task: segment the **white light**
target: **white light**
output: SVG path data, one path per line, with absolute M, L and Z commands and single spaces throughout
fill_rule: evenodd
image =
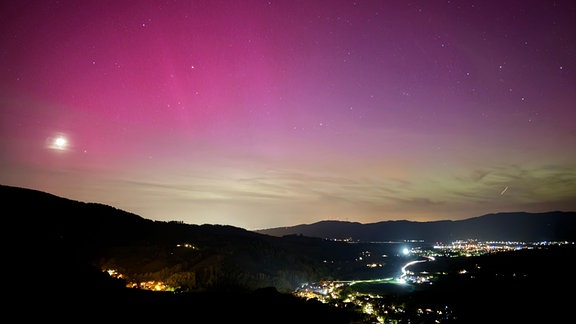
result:
M 64 135 L 59 135 L 49 139 L 48 143 L 47 144 L 48 148 L 55 150 L 61 151 L 65 151 L 68 150 L 69 144 L 69 143 L 67 139 Z
M 60 149 L 64 149 L 66 147 L 67 141 L 66 139 L 62 137 L 59 137 L 55 139 L 54 144 L 55 147 Z

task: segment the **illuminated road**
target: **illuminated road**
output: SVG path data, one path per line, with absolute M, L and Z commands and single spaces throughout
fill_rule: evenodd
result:
M 425 257 L 429 259 L 423 260 L 417 260 L 409 262 L 401 268 L 402 274 L 400 277 L 400 280 L 405 280 L 405 278 L 408 274 L 407 267 L 408 267 L 414 264 L 424 262 L 433 261 L 435 260 L 434 257 Z

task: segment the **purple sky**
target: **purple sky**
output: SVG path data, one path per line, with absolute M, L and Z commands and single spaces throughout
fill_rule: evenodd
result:
M 421 221 L 468 218 L 499 211 L 525 211 L 576 210 L 576 1 L 543 1 L 65 1 L 40 1 L 3 1 L 0 7 L 0 183 L 40 190 L 75 200 L 107 204 L 155 220 L 176 220 L 191 224 L 224 224 L 254 229 L 294 225 L 332 219 L 365 223 L 403 219 Z

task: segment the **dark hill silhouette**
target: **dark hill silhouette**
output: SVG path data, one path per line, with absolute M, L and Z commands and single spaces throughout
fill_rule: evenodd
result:
M 514 212 L 489 214 L 462 220 L 454 221 L 446 220 L 442 221 L 418 222 L 404 220 L 396 221 L 387 221 L 365 224 L 355 222 L 335 221 L 322 221 L 317 223 L 266 229 L 255 231 L 259 233 L 276 236 L 293 235 L 301 235 L 313 237 L 336 239 L 344 239 L 349 238 L 356 241 L 373 242 L 420 240 L 431 243 L 438 242 L 449 242 L 460 240 L 475 239 L 481 241 L 517 241 L 528 242 L 551 241 L 576 241 L 576 212 L 550 211 L 552 212 L 538 213 Z
M 4 285 L 8 295 L 5 308 L 20 320 L 93 321 L 97 320 L 166 321 L 189 319 L 193 321 L 271 323 L 315 323 L 327 320 L 334 323 L 350 323 L 358 321 L 361 316 L 358 312 L 336 310 L 318 302 L 303 300 L 289 294 L 298 284 L 326 276 L 319 255 L 334 247 L 325 245 L 333 243 L 311 238 L 278 238 L 227 225 L 191 225 L 178 222 L 152 221 L 107 205 L 75 201 L 36 190 L 1 185 L 0 192 L 5 212 L 4 224 L 7 252 L 3 260 L 8 273 Z M 180 285 L 181 293 L 148 291 L 139 289 L 126 288 L 127 279 L 114 279 L 103 270 L 112 267 L 136 281 L 158 280 Z
M 0 186 L 0 194 L 4 202 L 4 208 L 9 211 L 5 221 L 10 229 L 12 245 L 26 252 L 26 259 L 50 261 L 59 253 L 75 260 L 100 266 L 102 262 L 110 266 L 117 262 L 116 266 L 130 274 L 153 273 L 163 270 L 186 266 L 186 271 L 194 271 L 197 281 L 211 283 L 189 287 L 194 290 L 214 289 L 219 285 L 234 285 L 256 288 L 266 287 L 279 280 L 273 276 L 280 269 L 293 277 L 291 282 L 278 286 L 280 290 L 311 279 L 305 277 L 299 278 L 296 273 L 303 273 L 298 266 L 310 263 L 309 255 L 303 255 L 290 250 L 299 248 L 295 239 L 282 239 L 227 225 L 193 225 L 176 222 L 152 221 L 107 205 L 81 202 L 30 189 Z M 243 279 L 241 283 L 234 283 L 230 276 L 232 272 Z M 306 245 L 323 245 L 322 240 L 306 241 Z M 190 244 L 191 248 L 177 247 L 183 244 Z

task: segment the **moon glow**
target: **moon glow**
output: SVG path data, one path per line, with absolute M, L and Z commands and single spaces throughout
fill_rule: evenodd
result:
M 61 135 L 54 137 L 51 141 L 50 145 L 49 146 L 50 148 L 56 150 L 63 151 L 67 150 L 68 146 L 68 142 L 67 138 Z

